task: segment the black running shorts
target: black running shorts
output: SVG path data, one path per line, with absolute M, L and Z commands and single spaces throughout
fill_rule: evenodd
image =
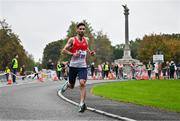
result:
M 77 76 L 79 80 L 84 79 L 82 80 L 87 80 L 87 68 L 83 68 L 69 67 L 69 83 L 72 84 L 70 85 L 74 87 Z

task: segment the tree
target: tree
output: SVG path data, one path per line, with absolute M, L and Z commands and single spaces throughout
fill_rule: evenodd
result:
M 139 45 L 138 52 L 138 59 L 145 63 L 146 63 L 153 60 L 153 55 L 156 53 L 157 49 L 161 50 L 164 56 L 164 60 L 166 61 L 170 61 L 172 60 L 176 62 L 179 62 L 180 55 L 179 57 L 180 49 L 180 37 L 178 36 L 172 35 L 160 35 L 152 34 L 149 36 L 145 35 Z
M 5 20 L 1 21 L 0 22 L 0 61 L 1 59 L 0 64 L 0 69 L 3 70 L 4 70 L 6 66 L 11 66 L 11 62 L 15 55 L 18 54 L 19 56 L 18 62 L 19 60 L 19 66 L 20 66 L 24 64 L 27 68 L 31 68 L 32 63 L 34 62 L 33 59 L 34 58 L 29 58 L 28 54 L 25 50 L 21 44 L 21 42 L 17 34 L 13 33 L 10 26 L 6 22 Z
M 123 47 L 124 49 L 124 44 L 118 44 L 120 45 L 115 45 L 113 48 L 113 53 L 114 57 L 113 58 L 114 60 L 119 59 L 123 57 L 123 49 L 124 51 Z
M 46 45 L 46 47 L 44 49 L 43 54 L 43 58 L 42 63 L 43 67 L 47 67 L 46 66 L 48 62 L 48 60 L 50 60 L 51 59 L 56 65 L 58 60 L 59 61 L 61 57 L 61 51 L 63 48 L 64 44 L 64 40 L 57 40 L 59 41 L 54 41 Z
M 137 59 L 138 57 L 138 52 L 137 52 L 140 45 L 141 39 L 138 38 L 134 41 L 130 41 L 131 54 L 132 58 Z
M 106 36 L 108 35 L 103 34 L 102 31 L 99 31 L 97 34 L 96 38 L 94 44 L 95 42 L 96 54 L 96 63 L 98 64 L 102 63 L 106 61 L 112 62 L 114 57 L 113 56 L 113 46 L 112 48 L 111 43 L 108 37 Z

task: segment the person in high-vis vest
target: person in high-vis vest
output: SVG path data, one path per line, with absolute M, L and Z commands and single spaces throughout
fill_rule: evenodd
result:
M 152 67 L 152 65 L 150 61 L 149 62 L 147 65 L 148 76 L 149 80 L 151 79 Z
M 108 79 L 109 69 L 110 71 L 109 67 L 108 62 L 105 62 L 104 67 L 103 68 L 105 76 L 104 74 L 104 76 L 105 78 L 103 79 Z
M 17 83 L 16 80 L 16 75 L 18 67 L 18 62 L 17 58 L 18 60 L 18 55 L 17 55 L 13 58 L 12 63 L 12 67 L 13 79 L 13 83 Z
M 10 74 L 10 70 L 8 66 L 7 65 L 5 71 L 6 75 L 5 73 L 7 81 L 8 82 Z
M 59 80 L 61 80 L 61 77 L 62 67 L 59 61 L 58 60 L 57 67 L 57 75 Z

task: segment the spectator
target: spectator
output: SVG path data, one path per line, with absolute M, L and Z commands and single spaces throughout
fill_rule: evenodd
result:
M 108 75 L 110 70 L 110 68 L 108 64 L 108 62 L 105 62 L 103 69 L 104 71 L 104 79 L 108 79 Z
M 62 67 L 60 63 L 60 61 L 58 61 L 57 66 L 57 75 L 59 80 L 61 80 L 61 77 Z
M 154 67 L 155 77 L 157 79 L 159 79 L 159 69 L 158 62 L 156 62 Z
M 10 74 L 10 70 L 8 66 L 7 65 L 5 71 L 6 75 L 5 73 L 6 77 L 7 82 L 8 82 Z
M 93 79 L 95 69 L 94 64 L 94 62 L 93 62 L 90 67 L 91 69 L 91 76 Z
M 50 78 L 53 77 L 52 72 L 52 71 L 54 68 L 54 64 L 50 58 L 47 64 L 48 74 L 49 79 Z
M 174 62 L 175 61 L 171 61 L 169 68 L 170 70 L 170 79 L 174 79 L 175 67 L 176 69 Z
M 177 72 L 176 70 L 177 74 L 177 79 L 180 79 L 180 61 L 177 65 Z
M 148 74 L 148 78 L 151 79 L 152 67 L 153 69 L 151 62 L 149 60 L 149 63 L 147 65 Z
M 23 65 L 20 69 L 20 75 L 22 76 L 22 80 L 26 79 L 25 78 L 25 65 Z
M 114 66 L 114 70 L 116 75 L 116 79 L 119 79 L 118 72 L 119 68 L 117 64 Z
M 13 83 L 17 83 L 16 80 L 16 75 L 18 67 L 18 62 L 17 58 L 18 60 L 18 55 L 15 55 L 15 56 L 12 61 L 12 67 L 11 65 L 13 76 Z
M 37 73 L 39 73 L 37 65 L 34 67 L 34 77 L 31 79 L 34 79 L 37 75 L 37 79 L 39 79 L 39 74 Z

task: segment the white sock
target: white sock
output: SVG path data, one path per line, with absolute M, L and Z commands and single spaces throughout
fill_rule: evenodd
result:
M 82 106 L 84 103 L 85 102 L 80 102 L 80 106 Z

